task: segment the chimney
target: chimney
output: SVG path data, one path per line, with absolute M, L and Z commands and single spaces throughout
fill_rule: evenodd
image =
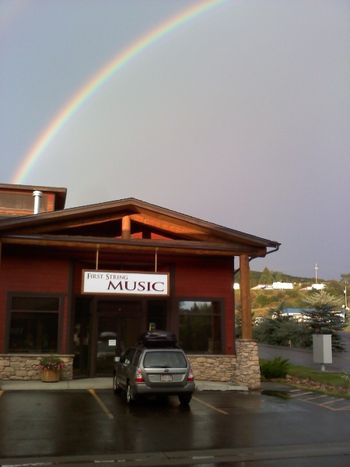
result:
M 34 203 L 34 214 L 38 214 L 40 213 L 41 205 L 42 192 L 40 191 L 33 191 Z

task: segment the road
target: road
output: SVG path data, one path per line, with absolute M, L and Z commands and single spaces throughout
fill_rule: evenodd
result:
M 313 354 L 312 349 L 301 349 L 278 346 L 275 346 L 263 344 L 259 344 L 259 357 L 265 359 L 271 359 L 280 356 L 287 359 L 293 364 L 305 366 L 319 370 L 322 365 L 313 363 Z M 331 371 L 344 372 L 350 374 L 350 333 L 346 332 L 342 332 L 341 334 L 346 346 L 346 352 L 333 352 L 333 363 L 325 366 L 327 371 Z
M 314 393 L 291 392 L 289 398 L 279 398 L 255 392 L 219 391 L 197 392 L 189 408 L 180 407 L 176 398 L 161 400 L 145 400 L 130 408 L 120 396 L 115 396 L 111 390 L 93 390 L 51 391 L 4 391 L 0 397 L 0 466 L 26 465 L 90 466 L 98 464 L 138 466 L 197 465 L 208 467 L 222 466 L 277 467 L 281 465 L 285 467 L 348 467 L 350 463 L 350 401 L 342 399 L 318 400 Z

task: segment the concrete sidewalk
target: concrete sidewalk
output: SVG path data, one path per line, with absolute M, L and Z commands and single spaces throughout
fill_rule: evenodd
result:
M 51 382 L 33 381 L 8 381 L 8 380 L 0 382 L 0 390 L 4 391 L 15 390 L 40 390 L 44 391 L 49 390 L 72 390 L 105 389 L 112 389 L 112 377 L 102 377 L 100 378 L 96 378 L 76 379 L 68 381 Z M 247 386 L 240 386 L 230 382 L 196 381 L 196 391 L 205 391 L 209 390 L 216 391 L 248 391 Z

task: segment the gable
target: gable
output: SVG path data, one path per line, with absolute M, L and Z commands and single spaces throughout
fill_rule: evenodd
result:
M 224 251 L 231 255 L 241 251 L 245 253 L 249 251 L 253 255 L 264 256 L 268 247 L 278 248 L 279 243 L 257 237 L 210 223 L 206 221 L 160 207 L 132 198 L 128 199 L 69 209 L 22 218 L 0 221 L 0 236 L 4 239 L 11 237 L 24 240 L 35 237 L 36 241 L 57 241 L 84 242 L 86 241 L 119 245 L 127 242 L 139 246 L 151 247 L 153 244 L 158 247 L 164 246 L 173 248 L 177 245 L 182 248 L 195 249 L 203 247 L 204 250 L 210 249 Z

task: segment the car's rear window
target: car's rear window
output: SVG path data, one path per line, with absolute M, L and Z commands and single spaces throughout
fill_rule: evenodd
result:
M 186 360 L 182 352 L 172 351 L 154 351 L 150 352 L 146 352 L 143 363 L 144 368 L 186 368 L 187 364 Z

